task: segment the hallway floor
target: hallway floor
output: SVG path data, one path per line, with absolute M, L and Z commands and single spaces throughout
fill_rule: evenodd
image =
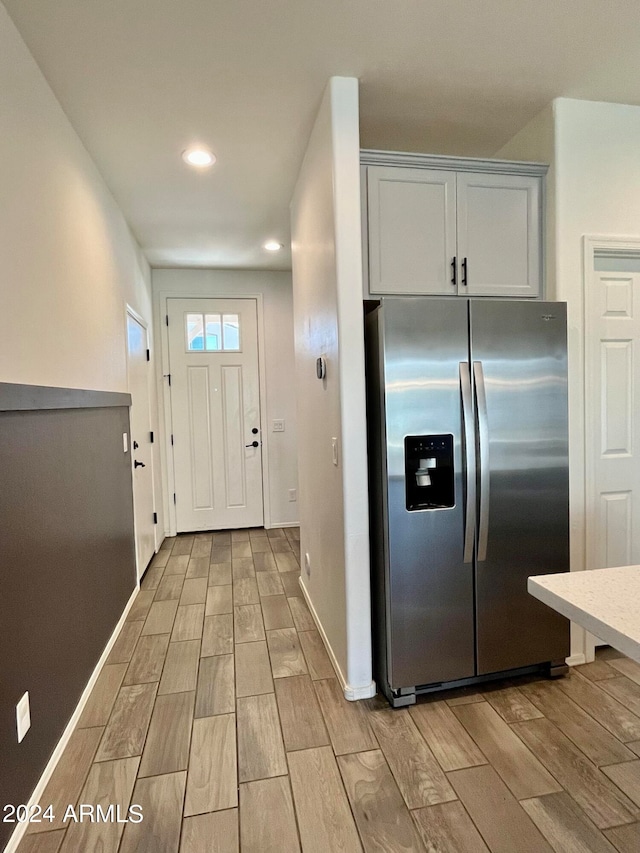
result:
M 526 678 L 420 700 L 414 708 L 393 711 L 380 698 L 352 704 L 345 700 L 299 587 L 299 546 L 297 529 L 254 530 L 180 536 L 166 541 L 152 565 L 74 733 L 40 802 L 52 805 L 58 821 L 33 825 L 19 847 L 19 853 L 227 853 L 399 851 L 439 853 L 615 853 L 638 853 L 640 843 L 640 665 L 606 648 L 594 662 L 555 682 Z M 144 818 L 140 822 L 60 822 L 68 804 L 119 805 L 123 821 L 131 804 L 140 804 Z

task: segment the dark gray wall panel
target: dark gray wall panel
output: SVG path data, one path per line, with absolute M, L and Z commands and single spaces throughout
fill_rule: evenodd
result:
M 26 803 L 81 696 L 85 686 L 135 586 L 135 558 L 130 457 L 123 452 L 122 433 L 129 431 L 128 408 L 120 407 L 7 412 L 0 415 L 0 805 Z M 32 725 L 21 745 L 16 742 L 15 706 L 26 689 L 30 692 Z M 14 827 L 0 823 L 0 848 Z

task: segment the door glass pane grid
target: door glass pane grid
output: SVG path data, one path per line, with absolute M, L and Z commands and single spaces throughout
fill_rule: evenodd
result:
M 238 314 L 223 314 L 223 349 L 226 351 L 240 351 L 240 331 L 239 318 Z
M 190 352 L 202 352 L 241 351 L 241 334 L 239 314 L 201 313 L 186 313 L 185 318 L 186 350 Z
M 203 320 L 203 314 L 186 314 L 186 339 L 188 351 L 202 351 L 204 348 Z
M 221 326 L 221 318 L 220 314 L 205 314 L 206 332 L 206 347 L 207 351 L 217 351 L 222 350 L 223 346 Z

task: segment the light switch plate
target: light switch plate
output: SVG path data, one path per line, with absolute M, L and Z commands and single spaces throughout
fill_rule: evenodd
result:
M 128 452 L 128 435 L 125 431 L 122 435 L 123 439 L 123 452 L 126 453 Z
M 331 441 L 332 445 L 332 461 L 334 466 L 338 466 L 339 462 L 338 451 L 338 441 L 337 437 L 332 437 Z
M 273 419 L 272 432 L 285 432 L 285 423 L 284 419 Z
M 16 706 L 16 714 L 17 736 L 18 744 L 22 741 L 31 725 L 30 713 L 29 696 L 28 691 L 26 691 Z

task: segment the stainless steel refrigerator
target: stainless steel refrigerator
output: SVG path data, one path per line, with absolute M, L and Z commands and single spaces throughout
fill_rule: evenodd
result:
M 415 702 L 416 693 L 482 680 L 500 674 L 541 669 L 554 676 L 565 671 L 564 660 L 569 653 L 569 625 L 566 619 L 526 593 L 527 576 L 569 570 L 566 308 L 564 303 L 419 297 L 384 298 L 366 317 L 374 646 L 377 682 L 395 707 Z

